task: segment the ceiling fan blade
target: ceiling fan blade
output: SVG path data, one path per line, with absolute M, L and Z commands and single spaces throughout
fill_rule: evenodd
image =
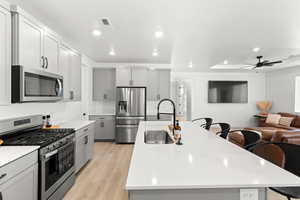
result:
M 277 64 L 283 63 L 283 61 L 276 61 L 272 62 L 266 63 L 266 65 L 270 65 L 271 66 Z

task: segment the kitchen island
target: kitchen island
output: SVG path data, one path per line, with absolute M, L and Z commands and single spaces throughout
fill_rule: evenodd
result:
M 267 195 L 266 188 L 271 187 L 277 187 L 300 186 L 300 178 L 286 171 L 227 141 L 205 130 L 190 122 L 183 122 L 180 124 L 182 128 L 182 146 L 171 144 L 146 144 L 144 141 L 144 132 L 151 130 L 167 130 L 167 126 L 170 122 L 147 121 L 140 123 L 131 162 L 125 190 L 128 190 L 130 200 L 164 200 L 168 199 L 177 200 L 197 200 L 201 199 L 210 200 L 236 200 L 240 199 L 240 195 L 249 194 L 256 196 L 258 200 L 265 200 Z

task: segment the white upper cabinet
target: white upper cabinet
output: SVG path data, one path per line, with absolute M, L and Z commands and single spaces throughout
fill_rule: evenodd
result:
M 56 34 L 30 15 L 20 8 L 16 6 L 11 6 L 12 16 L 12 33 L 13 37 L 12 43 L 13 52 L 13 65 L 21 65 L 25 67 L 33 68 L 48 71 L 54 73 L 59 73 L 59 47 L 60 39 L 57 34 Z
M 159 74 L 159 81 L 158 94 L 159 100 L 166 98 L 170 98 L 171 79 L 171 77 L 170 70 L 166 69 L 160 69 L 162 70 L 158 70 Z
M 124 67 L 120 68 L 116 68 L 116 86 L 143 86 L 147 87 L 147 100 L 152 101 L 158 101 L 164 98 L 170 98 L 170 92 L 171 82 L 170 78 L 171 74 L 170 75 L 171 71 L 170 69 L 151 69 L 151 70 L 144 67 Z M 94 90 L 97 90 L 97 86 L 95 86 Z
M 144 88 L 147 84 L 147 71 L 149 71 L 145 68 L 132 68 L 132 85 L 137 86 L 144 86 Z
M 81 99 L 81 55 L 77 52 L 66 45 L 65 44 L 61 44 L 59 48 L 59 68 L 58 72 L 63 76 L 64 94 L 64 100 L 69 101 L 80 101 Z
M 126 67 L 122 68 L 117 68 L 116 71 L 116 85 L 119 86 L 146 86 L 147 84 L 147 70 L 146 68 L 138 67 Z
M 42 40 L 43 32 L 41 27 L 33 22 L 22 16 L 14 15 L 13 21 L 18 21 L 18 27 L 13 27 L 13 37 L 13 65 L 21 65 L 32 68 L 40 69 L 42 66 L 44 61 L 42 59 Z M 18 35 L 14 31 L 18 29 L 19 33 Z
M 70 86 L 71 100 L 76 101 L 81 101 L 81 72 L 82 74 L 81 67 L 81 56 L 79 53 L 75 52 L 71 52 L 70 63 Z
M 170 70 L 168 69 L 157 69 L 153 70 L 149 70 L 148 72 L 147 87 L 147 99 L 150 101 L 158 101 L 165 98 L 170 98 L 170 86 L 171 88 L 170 81 L 171 83 L 170 76 Z
M 60 43 L 59 39 L 50 33 L 45 32 L 43 39 L 43 45 L 45 64 L 45 68 L 50 72 L 54 73 L 58 73 L 59 71 L 59 43 Z
M 128 86 L 132 85 L 132 77 L 131 68 L 127 67 L 117 68 L 116 71 L 116 86 Z
M 11 45 L 10 41 L 11 35 L 11 17 L 9 9 L 9 5 L 4 5 L 0 0 L 0 54 L 0 105 L 6 105 L 10 103 L 10 94 L 11 92 L 10 87 L 10 80 L 11 74 L 10 76 L 11 66 Z
M 115 76 L 116 72 L 115 69 L 98 68 L 94 68 L 93 71 L 93 100 L 96 101 L 114 101 L 115 99 L 115 81 L 116 77 Z
M 159 88 L 159 72 L 156 70 L 148 70 L 147 87 L 147 100 L 153 101 L 157 101 L 159 98 L 158 92 Z
M 64 100 L 71 100 L 70 87 L 70 50 L 67 46 L 61 45 L 59 51 L 59 75 L 60 73 L 63 77 L 64 95 Z

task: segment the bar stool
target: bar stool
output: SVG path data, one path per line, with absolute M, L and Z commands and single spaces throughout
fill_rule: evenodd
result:
M 262 135 L 261 133 L 257 131 L 247 130 L 233 130 L 231 131 L 230 131 L 227 137 L 228 141 L 229 141 L 241 147 L 246 148 L 247 148 L 252 145 L 257 143 L 262 140 Z
M 218 127 L 216 128 L 220 129 L 215 132 L 216 134 L 217 135 L 225 139 L 226 139 L 229 132 L 231 128 L 230 124 L 226 123 L 214 123 L 212 124 L 211 125 L 210 129 L 211 131 L 212 127 Z
M 251 148 L 251 151 L 255 154 L 273 163 L 298 176 L 300 176 L 300 156 L 299 158 L 300 150 L 300 145 L 291 144 L 287 143 L 262 143 L 256 145 Z M 299 199 L 300 197 L 300 187 L 272 187 L 270 189 L 282 195 L 287 197 L 288 200 L 292 200 L 290 199 L 293 198 Z
M 194 122 L 201 123 L 200 126 L 201 127 L 207 129 L 205 130 L 209 130 L 213 121 L 213 119 L 211 118 L 198 118 L 191 121 Z

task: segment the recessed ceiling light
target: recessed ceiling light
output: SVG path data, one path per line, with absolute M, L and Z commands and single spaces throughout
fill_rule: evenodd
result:
M 162 38 L 164 35 L 163 31 L 160 30 L 155 32 L 155 37 L 158 38 Z
M 115 52 L 114 49 L 111 49 L 109 53 L 109 55 L 114 56 L 117 54 Z
M 92 34 L 95 36 L 101 36 L 101 34 L 102 34 L 100 30 L 96 29 L 94 30 L 93 30 Z
M 226 65 L 228 64 L 228 60 L 224 60 L 223 64 Z
M 260 50 L 260 48 L 259 47 L 255 47 L 254 49 L 253 47 L 253 52 L 259 52 Z
M 191 60 L 189 63 L 189 68 L 193 68 L 193 62 Z
M 152 55 L 154 56 L 158 56 L 158 52 L 157 49 L 154 49 Z

